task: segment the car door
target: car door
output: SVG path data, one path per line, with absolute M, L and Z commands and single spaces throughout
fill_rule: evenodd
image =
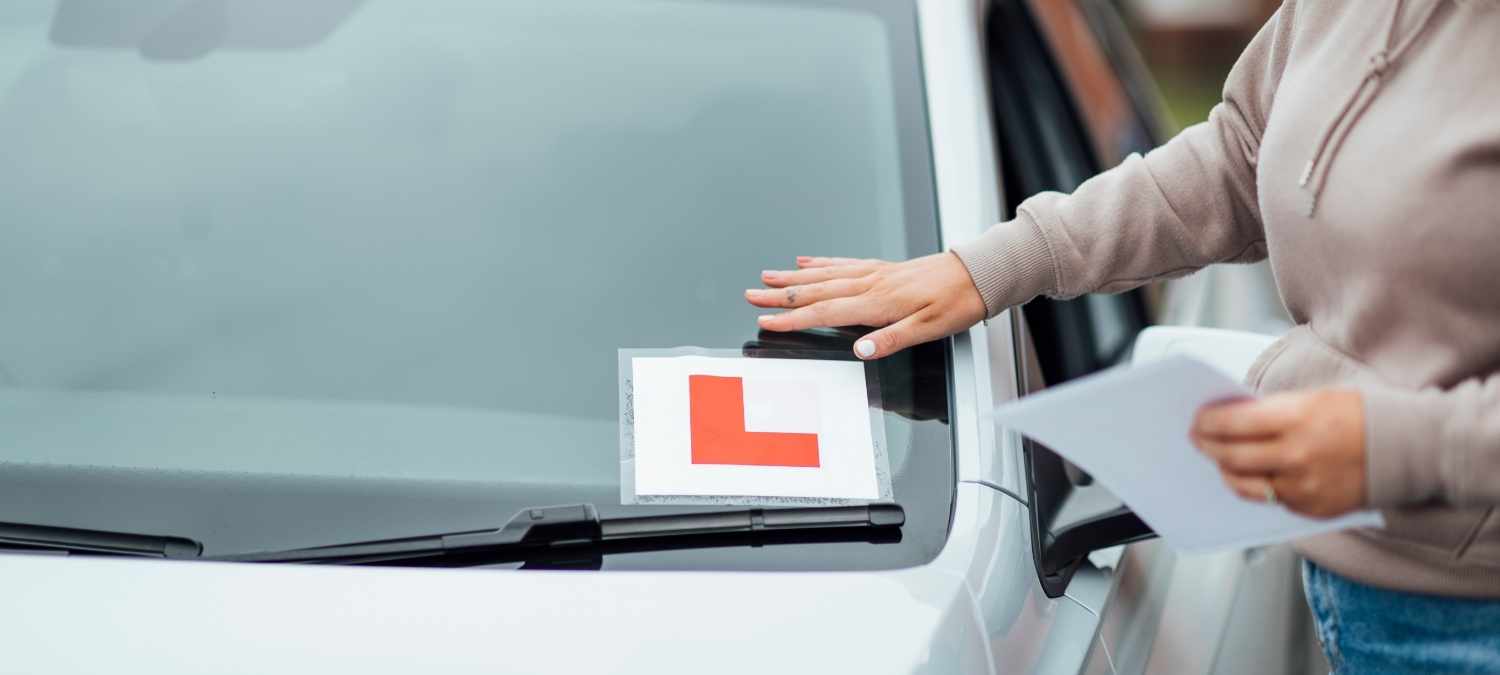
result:
M 1177 562 L 1173 569 L 1162 611 L 1162 625 L 1154 643 L 1172 642 L 1172 649 L 1153 649 L 1143 668 L 1156 672 L 1182 672 L 1193 669 L 1227 673 L 1283 668 L 1288 672 L 1314 672 L 1328 670 L 1311 631 L 1302 596 L 1296 556 L 1286 545 Z M 1069 50 L 1056 49 L 1061 68 L 1075 91 L 1105 92 L 1103 96 L 1083 100 L 1082 115 L 1105 167 L 1133 152 L 1145 152 L 1166 139 L 1171 127 L 1159 94 L 1114 3 L 1107 0 L 1079 0 L 1075 3 L 1035 3 L 1040 19 L 1055 45 L 1070 30 L 1083 47 L 1072 51 L 1079 63 L 1070 65 Z M 1208 326 L 1277 335 L 1291 326 L 1267 264 L 1252 265 L 1219 265 L 1147 290 L 1156 308 L 1152 320 L 1163 324 Z M 1125 611 L 1107 611 L 1104 631 L 1107 638 L 1132 622 Z M 1116 635 L 1116 666 L 1130 666 L 1132 654 Z M 1132 555 L 1147 555 L 1156 544 L 1135 545 Z M 1112 73 L 1114 78 L 1095 75 L 1090 69 Z

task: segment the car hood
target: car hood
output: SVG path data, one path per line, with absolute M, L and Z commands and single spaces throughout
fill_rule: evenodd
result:
M 336 567 L 124 560 L 33 555 L 0 555 L 0 596 L 7 599 L 0 620 L 9 672 L 103 672 L 150 667 L 152 673 L 253 672 L 355 672 L 359 673 L 466 672 L 820 672 L 942 673 L 984 671 L 983 642 L 972 600 L 960 578 L 932 567 L 877 573 L 578 572 Z

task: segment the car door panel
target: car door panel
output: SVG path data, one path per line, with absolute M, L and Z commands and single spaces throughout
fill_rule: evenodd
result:
M 991 661 L 997 673 L 1078 673 L 1089 658 L 1099 626 L 1098 612 L 1085 601 L 1068 597 L 1048 598 L 1037 583 L 1030 550 L 1026 507 L 1010 495 L 986 486 L 966 485 L 961 488 L 982 490 L 989 495 L 975 499 L 974 517 L 982 521 L 981 530 L 995 532 L 995 536 L 984 540 L 994 545 L 976 547 L 967 575 L 968 584 L 975 594 L 977 610 L 986 629 Z M 1094 596 L 1096 607 L 1109 587 L 1107 580 L 1100 578 L 1084 596 Z

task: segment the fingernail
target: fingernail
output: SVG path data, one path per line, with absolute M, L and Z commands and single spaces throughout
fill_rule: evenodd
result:
M 752 298 L 757 295 L 766 292 L 762 289 L 746 289 L 745 294 L 747 298 Z
M 777 272 L 772 270 L 763 270 L 761 274 L 763 278 L 770 278 L 776 276 Z
M 805 262 L 813 259 L 809 256 L 797 256 L 796 260 L 799 262 Z
M 876 347 L 872 340 L 866 339 L 861 339 L 855 343 L 855 350 L 858 355 L 863 358 L 868 358 L 873 357 L 876 351 Z
M 762 315 L 757 317 L 758 323 L 762 325 L 769 323 L 773 319 L 774 315 Z

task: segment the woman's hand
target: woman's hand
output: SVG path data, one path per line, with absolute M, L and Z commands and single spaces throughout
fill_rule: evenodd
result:
M 790 308 L 790 311 L 758 317 L 761 328 L 773 331 L 793 331 L 816 327 L 867 325 L 881 327 L 855 342 L 855 354 L 864 360 L 887 356 L 910 346 L 960 332 L 985 318 L 986 307 L 965 266 L 954 254 L 945 252 L 902 262 L 841 258 L 798 257 L 796 271 L 765 271 L 761 278 L 767 289 L 747 289 L 745 298 L 758 307 Z
M 1224 479 L 1240 496 L 1253 501 L 1266 501 L 1270 495 L 1266 486 L 1273 488 L 1275 498 L 1296 513 L 1326 519 L 1364 507 L 1367 499 L 1363 401 L 1358 391 L 1325 389 L 1272 395 L 1258 400 L 1232 402 L 1208 406 L 1199 411 L 1190 435 L 1194 444 L 1217 462 Z

